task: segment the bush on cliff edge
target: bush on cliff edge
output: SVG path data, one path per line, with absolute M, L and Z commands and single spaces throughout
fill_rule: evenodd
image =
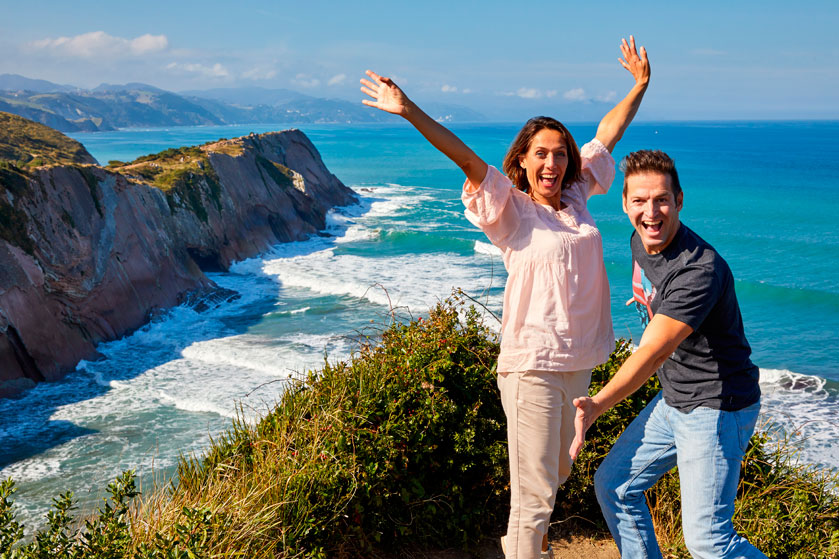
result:
M 173 486 L 149 496 L 131 511 L 126 504 L 136 493 L 129 473 L 110 486 L 111 497 L 83 529 L 74 532 L 70 516 L 71 496 L 60 496 L 45 528 L 27 545 L 18 544 L 23 532 L 11 512 L 11 482 L 0 487 L 0 558 L 71 557 L 131 557 L 137 559 L 208 557 L 373 557 L 383 552 L 428 547 L 469 547 L 485 534 L 500 534 L 507 509 L 507 462 L 504 421 L 495 383 L 494 363 L 499 348 L 477 312 L 453 299 L 437 306 L 427 318 L 392 324 L 372 338 L 364 338 L 351 361 L 325 365 L 302 382 L 292 382 L 274 411 L 254 425 L 239 420 L 200 458 L 183 458 Z M 747 458 L 735 522 L 738 530 L 774 557 L 839 557 L 839 510 L 833 477 L 817 470 L 790 466 L 789 455 L 767 449 L 763 436 L 757 435 Z M 590 478 L 620 432 L 659 389 L 655 379 L 602 417 L 588 435 L 589 441 L 568 483 L 561 490 L 555 515 L 559 521 L 574 516 L 602 524 Z M 673 557 L 686 557 L 679 530 L 678 480 L 671 474 L 648 493 L 662 544 Z M 593 372 L 592 391 L 600 390 L 629 354 L 629 344 L 621 340 L 609 361 Z

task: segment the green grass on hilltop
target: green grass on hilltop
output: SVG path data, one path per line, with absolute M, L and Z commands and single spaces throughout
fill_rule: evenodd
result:
M 0 484 L 0 557 L 169 558 L 307 558 L 392 557 L 427 548 L 469 548 L 485 535 L 496 537 L 502 532 L 509 498 L 504 418 L 496 388 L 494 365 L 498 350 L 495 336 L 483 323 L 478 313 L 455 298 L 440 304 L 426 318 L 392 323 L 372 337 L 361 337 L 357 351 L 349 361 L 327 364 L 303 381 L 291 381 L 276 407 L 254 425 L 239 420 L 200 457 L 183 457 L 175 482 L 130 508 L 127 503 L 136 494 L 131 473 L 123 474 L 108 490 L 112 496 L 83 529 L 75 529 L 69 516 L 70 496 L 59 497 L 46 525 L 29 544 L 20 544 L 22 530 L 11 511 L 12 483 Z M 786 447 L 773 446 L 757 433 L 745 460 L 735 520 L 736 528 L 773 558 L 839 558 L 839 511 L 835 476 L 824 470 L 798 466 Z M 592 429 L 586 446 L 558 499 L 555 520 L 578 518 L 603 528 L 590 478 L 618 434 L 659 389 L 654 380 L 602 417 Z M 647 494 L 666 557 L 688 557 L 681 541 L 677 477 L 669 474 Z M 609 361 L 593 371 L 592 392 L 610 379 L 630 352 L 629 343 L 620 340 Z
M 189 146 L 167 149 L 160 152 L 139 157 L 132 162 L 110 161 L 108 165 L 108 169 L 124 175 L 129 178 L 147 183 L 166 192 L 184 184 L 190 175 L 198 175 L 215 174 L 209 162 L 209 153 L 222 153 L 233 156 L 240 155 L 243 151 L 242 142 L 236 139 L 231 140 L 223 139 L 208 142 L 200 146 Z
M 47 126 L 10 113 L 0 112 L 0 160 L 25 170 L 29 168 L 46 165 L 66 165 L 95 163 L 95 161 L 82 144 Z

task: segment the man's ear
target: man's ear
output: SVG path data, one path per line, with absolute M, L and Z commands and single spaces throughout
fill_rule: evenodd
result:
M 683 202 L 683 192 L 680 192 L 676 197 L 676 208 L 679 212 L 680 211 L 682 210 Z

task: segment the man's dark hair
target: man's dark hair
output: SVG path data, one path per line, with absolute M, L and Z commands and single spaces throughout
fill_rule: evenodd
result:
M 682 191 L 674 161 L 665 153 L 659 150 L 640 150 L 631 153 L 624 157 L 620 164 L 620 168 L 624 175 L 624 179 L 623 196 L 625 197 L 627 192 L 627 186 L 626 179 L 633 175 L 653 172 L 670 176 L 673 196 L 677 198 Z

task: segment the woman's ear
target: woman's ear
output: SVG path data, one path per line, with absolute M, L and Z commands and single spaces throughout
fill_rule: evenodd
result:
M 518 158 L 519 164 L 521 168 L 526 169 L 525 161 L 525 157 L 521 155 Z

